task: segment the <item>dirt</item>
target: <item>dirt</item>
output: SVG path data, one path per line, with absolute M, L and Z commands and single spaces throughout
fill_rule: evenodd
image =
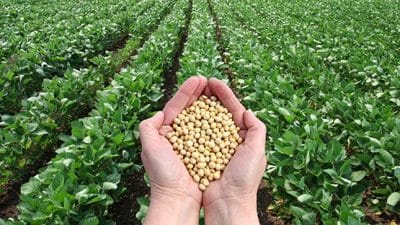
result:
M 230 82 L 236 95 L 237 95 L 238 92 L 236 91 L 237 87 L 235 78 L 236 74 L 230 66 L 230 60 L 227 54 L 226 53 L 228 52 L 225 46 L 222 31 L 220 25 L 219 20 L 214 10 L 210 0 L 207 0 L 210 13 L 212 16 L 215 26 L 216 40 L 218 44 L 218 47 L 219 53 L 223 61 L 223 62 L 226 66 L 223 70 L 223 72 L 227 75 Z
M 0 195 L 0 218 L 15 218 L 18 213 L 17 205 L 19 202 L 19 195 L 21 186 L 28 181 L 33 176 L 39 172 L 41 168 L 45 167 L 47 163 L 56 155 L 55 151 L 49 151 L 36 161 L 34 165 L 29 165 L 25 171 L 25 173 L 22 177 L 17 180 L 13 180 L 4 187 L 4 193 Z
M 268 206 L 272 203 L 273 199 L 270 193 L 273 191 L 269 189 L 266 184 L 263 180 L 259 187 L 259 189 L 257 195 L 257 211 L 260 222 L 260 225 L 283 225 L 286 223 L 285 222 L 275 216 L 270 212 L 268 210 Z
M 181 34 L 180 40 L 176 49 L 174 53 L 173 52 L 172 63 L 168 65 L 166 69 L 164 69 L 163 74 L 164 82 L 163 87 L 164 93 L 163 97 L 162 102 L 165 103 L 172 97 L 174 90 L 174 89 L 177 84 L 177 79 L 176 74 L 179 69 L 180 69 L 180 65 L 179 61 L 183 53 L 185 47 L 185 43 L 187 42 L 190 23 L 191 23 L 192 15 L 192 10 L 193 0 L 189 0 L 189 4 L 188 11 L 186 17 L 185 26 L 184 26 L 182 31 L 180 32 Z
M 119 40 L 116 41 L 107 47 L 106 50 L 109 51 L 115 52 L 124 47 L 129 38 L 129 32 L 126 32 L 122 34 Z
M 119 225 L 141 225 L 140 221 L 136 219 L 136 213 L 139 211 L 140 207 L 136 200 L 139 196 L 140 197 L 144 196 L 150 193 L 150 189 L 147 186 L 145 182 L 143 177 L 144 173 L 144 168 L 140 171 L 130 175 L 124 179 L 123 184 L 127 189 L 127 192 L 123 194 L 122 198 L 118 201 L 114 203 L 110 209 L 110 213 L 113 221 L 115 221 Z
M 373 199 L 374 197 L 371 186 L 364 191 L 363 196 L 363 200 L 362 207 L 365 209 L 366 219 L 369 224 L 377 224 L 392 225 L 391 222 L 395 222 L 395 224 L 399 224 L 400 225 L 400 214 L 395 214 L 394 212 L 390 212 L 386 210 L 383 211 L 378 213 L 371 210 L 368 201 L 369 199 Z M 375 177 L 371 176 L 369 176 L 369 181 L 370 179 L 373 183 L 372 187 L 373 186 L 377 186 L 378 185 Z

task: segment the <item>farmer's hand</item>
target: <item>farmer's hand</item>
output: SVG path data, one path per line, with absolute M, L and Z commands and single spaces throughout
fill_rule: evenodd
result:
M 256 200 L 258 187 L 266 166 L 265 147 L 266 131 L 266 127 L 261 121 L 257 119 L 251 111 L 246 111 L 229 87 L 221 81 L 216 79 L 210 79 L 205 92 L 206 95 L 215 95 L 233 115 L 234 122 L 241 128 L 240 135 L 244 138 L 244 142 L 237 147 L 235 154 L 225 169 L 220 180 L 212 182 L 203 194 L 203 205 L 205 209 L 205 217 L 206 225 L 229 225 L 241 224 L 252 225 L 259 224 L 257 213 L 257 205 Z
M 149 210 L 144 222 L 145 225 L 158 224 L 184 225 L 198 224 L 202 198 L 202 192 L 198 189 L 198 185 L 191 177 L 183 164 L 173 150 L 173 147 L 165 136 L 168 132 L 172 131 L 171 125 L 175 117 L 188 106 L 192 104 L 203 92 L 207 84 L 206 78 L 202 77 L 191 77 L 182 85 L 176 94 L 166 105 L 162 112 L 159 112 L 151 118 L 144 121 L 140 124 L 140 137 L 143 149 L 141 156 L 144 166 L 150 177 L 151 191 L 151 201 Z

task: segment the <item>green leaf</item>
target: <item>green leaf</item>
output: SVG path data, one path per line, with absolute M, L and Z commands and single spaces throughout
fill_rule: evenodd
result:
M 329 142 L 326 158 L 325 160 L 329 161 L 327 162 L 332 162 L 342 160 L 345 158 L 345 151 L 342 145 L 336 140 L 333 140 Z
M 291 123 L 295 118 L 295 116 L 294 115 L 290 113 L 288 109 L 281 107 L 279 107 L 278 110 L 279 113 L 284 116 L 284 117 L 287 121 Z
M 303 194 L 299 196 L 298 195 L 297 200 L 303 203 L 311 201 L 313 198 L 313 196 L 309 194 Z
M 394 159 L 392 155 L 392 154 L 387 151 L 383 149 L 380 149 L 379 152 L 380 155 L 382 156 L 386 163 L 389 163 L 387 164 L 393 165 L 394 163 Z
M 31 181 L 26 183 L 21 186 L 21 194 L 26 195 L 28 195 L 35 192 L 38 192 L 40 187 L 40 182 L 38 180 L 34 179 L 35 180 L 31 180 Z
M 118 188 L 117 184 L 109 182 L 104 182 L 103 185 L 103 189 L 106 190 L 116 190 Z
M 136 214 L 136 218 L 141 221 L 143 222 L 144 219 L 147 213 L 149 204 L 150 204 L 149 199 L 148 197 L 140 197 L 136 199 L 136 200 L 140 207 L 139 211 Z
M 365 171 L 356 171 L 352 173 L 351 176 L 351 180 L 357 182 L 361 180 L 365 177 L 366 173 Z
M 400 200 L 400 193 L 398 192 L 394 192 L 388 197 L 387 201 L 387 205 L 388 204 L 392 206 L 396 206 Z
M 81 221 L 80 220 L 80 225 L 98 225 L 99 223 L 99 219 L 97 217 L 93 216 L 88 218 L 87 218 Z
M 121 144 L 125 136 L 123 133 L 121 133 L 119 134 L 114 136 L 112 139 L 114 142 L 114 143 L 118 145 Z

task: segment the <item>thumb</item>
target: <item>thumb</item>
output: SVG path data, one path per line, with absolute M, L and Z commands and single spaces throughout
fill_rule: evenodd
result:
M 244 114 L 244 124 L 247 129 L 247 131 L 245 139 L 245 145 L 249 147 L 253 150 L 256 151 L 260 151 L 264 154 L 265 143 L 266 137 L 266 127 L 263 122 L 258 119 L 251 110 L 247 110 Z
M 160 111 L 159 111 L 152 117 L 141 122 L 139 127 L 140 139 L 143 146 L 147 146 L 153 142 L 157 139 L 160 138 L 159 130 L 161 127 L 163 123 L 164 119 L 164 113 Z

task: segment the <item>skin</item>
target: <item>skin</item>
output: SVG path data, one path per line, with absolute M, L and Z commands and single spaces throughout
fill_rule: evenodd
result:
M 265 125 L 255 117 L 253 113 L 243 107 L 230 88 L 223 82 L 213 78 L 209 80 L 201 76 L 189 78 L 180 88 L 174 97 L 168 102 L 163 110 L 152 117 L 142 122 L 140 126 L 140 136 L 143 149 L 141 156 L 144 166 L 150 177 L 151 189 L 151 201 L 148 213 L 143 225 L 153 225 L 165 224 L 184 225 L 198 224 L 200 209 L 203 205 L 205 212 L 205 221 L 207 225 L 227 225 L 244 224 L 253 225 L 260 224 L 257 215 L 256 195 L 259 184 L 266 166 L 265 150 L 266 129 Z M 205 192 L 200 191 L 183 164 L 173 150 L 172 146 L 165 136 L 172 129 L 171 125 L 175 117 L 185 108 L 193 103 L 202 94 L 216 96 L 233 115 L 234 122 L 241 128 L 240 135 L 244 138 L 244 142 L 237 147 L 237 151 L 224 171 L 220 180 L 212 182 Z

